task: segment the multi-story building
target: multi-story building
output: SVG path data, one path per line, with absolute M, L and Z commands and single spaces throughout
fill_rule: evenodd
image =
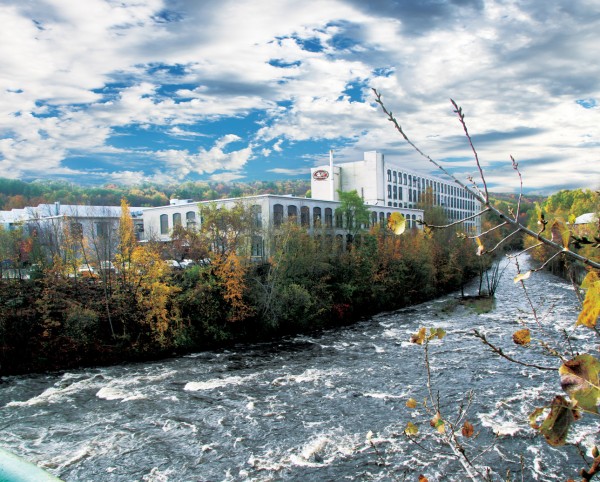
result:
M 336 210 L 340 205 L 339 201 L 327 200 L 286 195 L 275 195 L 267 194 L 247 197 L 195 202 L 188 200 L 171 200 L 171 205 L 144 209 L 143 216 L 145 240 L 169 241 L 175 226 L 196 227 L 201 223 L 200 215 L 202 206 L 214 204 L 218 207 L 230 208 L 237 204 L 241 204 L 250 209 L 253 218 L 251 238 L 251 257 L 262 258 L 270 253 L 269 243 L 272 238 L 271 234 L 285 222 L 294 222 L 305 228 L 310 234 L 323 236 L 343 245 L 348 241 L 348 228 L 341 217 L 336 215 Z M 370 225 L 386 225 L 391 212 L 401 212 L 415 221 L 414 227 L 417 227 L 416 220 L 422 220 L 423 210 L 416 209 L 369 205 L 371 213 Z
M 397 163 L 386 161 L 382 153 L 374 151 L 364 153 L 364 160 L 334 165 L 332 154 L 329 164 L 313 168 L 311 172 L 311 190 L 313 198 L 338 201 L 338 190 L 345 191 L 356 190 L 368 206 L 383 206 L 397 208 L 413 223 L 418 219 L 408 210 L 416 209 L 426 202 L 443 207 L 448 219 L 452 222 L 473 216 L 481 210 L 481 204 L 473 195 L 453 181 L 409 170 Z M 464 221 L 465 229 L 480 232 L 481 228 L 480 216 Z

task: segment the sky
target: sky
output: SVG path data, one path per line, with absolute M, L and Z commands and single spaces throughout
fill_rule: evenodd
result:
M 23 179 L 63 179 L 84 184 L 180 183 L 187 181 L 241 181 L 310 178 L 310 168 L 327 163 L 331 149 L 336 163 L 362 159 L 363 152 L 376 150 L 406 169 L 436 174 L 436 168 L 409 148 L 377 106 L 372 89 L 377 89 L 413 143 L 463 181 L 471 176 L 482 186 L 471 149 L 449 99 L 461 106 L 490 191 L 519 192 L 520 181 L 511 164 L 510 155 L 518 162 L 525 192 L 548 194 L 564 189 L 600 187 L 600 0 L 397 0 L 221 0 L 217 2 L 181 0 L 1 0 L 0 11 L 0 177 Z

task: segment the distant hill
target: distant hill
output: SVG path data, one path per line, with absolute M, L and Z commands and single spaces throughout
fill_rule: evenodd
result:
M 111 184 L 100 187 L 83 186 L 62 181 L 36 181 L 28 182 L 17 180 L 0 178 L 0 210 L 7 210 L 46 203 L 60 202 L 66 204 L 103 205 L 120 205 L 121 198 L 125 197 L 131 206 L 158 206 L 168 204 L 170 199 L 191 199 L 195 201 L 210 200 L 261 194 L 291 194 L 303 197 L 310 189 L 310 180 L 255 181 L 246 183 L 238 182 L 227 183 L 207 182 L 188 182 L 177 185 L 161 186 L 147 183 L 136 186 L 122 186 Z

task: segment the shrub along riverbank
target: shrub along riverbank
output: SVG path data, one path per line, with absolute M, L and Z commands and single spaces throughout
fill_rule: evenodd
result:
M 122 246 L 117 264 L 123 269 L 103 273 L 100 277 L 69 276 L 58 260 L 43 270 L 38 279 L 0 280 L 0 373 L 4 375 L 153 358 L 203 349 L 214 348 L 237 342 L 250 342 L 349 323 L 363 316 L 420 302 L 459 288 L 479 272 L 481 259 L 476 257 L 472 240 L 462 239 L 447 231 L 428 236 L 417 229 L 397 237 L 386 228 L 377 227 L 355 239 L 347 251 L 331 244 L 326 236 L 308 236 L 298 225 L 289 225 L 279 235 L 271 258 L 265 263 L 251 263 L 234 248 L 211 253 L 210 263 L 200 264 L 184 270 L 173 270 L 162 261 L 158 246 Z

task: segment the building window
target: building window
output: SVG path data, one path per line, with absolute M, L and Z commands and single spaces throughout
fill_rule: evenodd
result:
M 69 227 L 71 236 L 75 239 L 80 240 L 83 238 L 83 226 L 81 223 L 77 222 L 71 222 Z
M 339 228 L 343 228 L 343 217 L 341 212 L 336 211 L 335 214 L 335 227 Z
M 384 212 L 380 212 L 379 215 L 379 222 L 381 226 L 384 226 L 385 224 L 385 217 Z
M 297 207 L 294 205 L 289 205 L 287 209 L 287 215 L 289 220 L 291 220 L 296 221 L 297 215 Z
M 252 236 L 251 256 L 258 257 L 262 257 L 263 255 L 263 240 L 261 236 Z
M 261 228 L 262 226 L 262 207 L 259 205 L 252 205 L 251 207 L 252 221 L 253 228 Z
M 310 211 L 309 207 L 305 206 L 302 206 L 300 211 L 301 211 L 300 219 L 301 221 L 301 225 L 305 227 L 310 227 Z
M 190 211 L 186 213 L 186 224 L 188 228 L 191 228 L 195 226 L 196 222 L 196 214 L 194 211 Z
M 403 175 L 403 180 L 404 180 L 403 184 L 406 185 L 407 183 L 407 175 L 405 172 Z
M 275 227 L 280 227 L 283 221 L 283 205 L 279 204 L 275 204 L 273 207 L 273 223 Z
M 313 210 L 313 227 L 317 228 L 321 227 L 321 222 L 322 212 L 320 207 L 314 207 Z
M 174 213 L 173 216 L 173 226 L 181 226 L 182 222 L 181 221 L 181 213 Z
M 403 199 L 403 189 L 404 188 L 400 187 L 398 189 L 398 199 L 401 200 Z
M 398 197 L 397 192 L 398 190 L 396 185 L 394 185 L 393 188 L 393 199 L 395 199 L 395 201 Z
M 377 213 L 373 211 L 371 214 L 371 225 L 374 226 L 377 224 Z
M 392 197 L 392 187 L 389 183 L 387 186 L 387 197 L 390 198 Z
M 96 235 L 99 237 L 107 238 L 109 236 L 110 232 L 110 223 L 105 221 L 101 222 L 99 222 L 95 223 L 96 231 Z
M 395 170 L 393 173 L 393 182 L 396 183 L 397 183 L 397 173 Z
M 333 212 L 331 208 L 325 208 L 325 227 L 330 228 L 334 227 L 333 226 Z
M 168 218 L 167 214 L 163 214 L 161 215 L 160 216 L 160 234 L 164 235 L 168 234 Z
M 391 182 L 391 170 L 388 169 L 387 172 L 387 181 L 390 182 Z

